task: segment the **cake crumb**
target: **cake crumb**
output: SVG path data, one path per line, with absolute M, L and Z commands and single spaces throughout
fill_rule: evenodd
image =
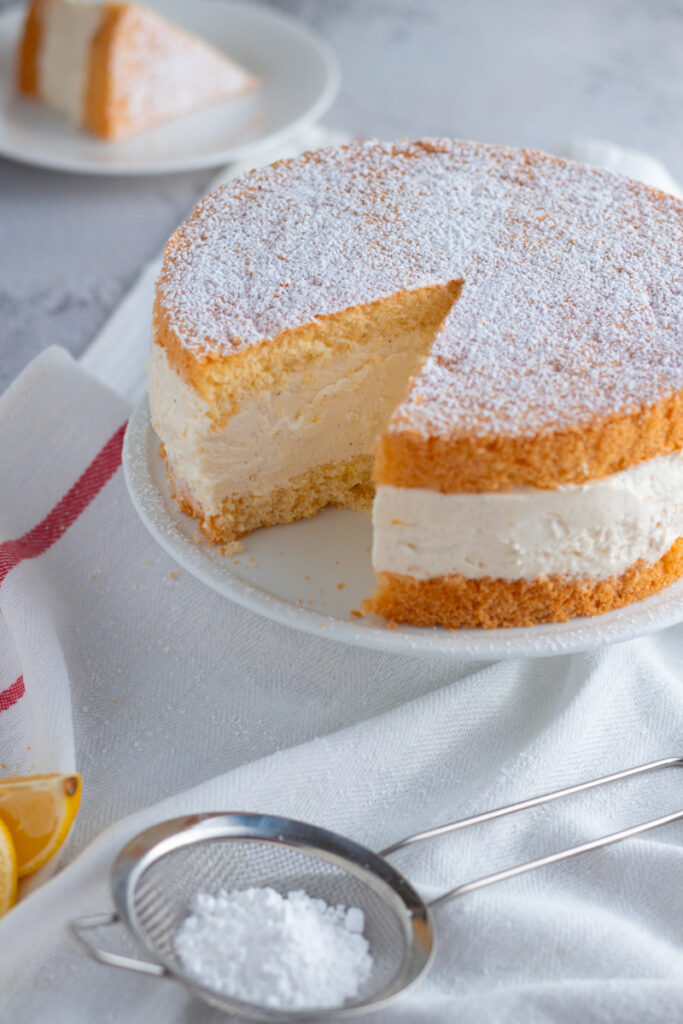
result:
M 337 585 L 337 590 L 343 590 L 345 587 L 345 583 L 341 582 L 338 582 Z
M 244 544 L 238 540 L 234 540 L 221 546 L 219 550 L 222 556 L 229 556 L 243 552 L 245 548 Z
M 361 612 L 355 609 L 351 609 L 350 614 L 351 617 L 356 618 L 361 618 L 363 617 Z
M 173 571 L 169 573 L 169 579 L 170 581 L 174 581 L 178 579 L 182 573 L 183 572 L 179 570 L 177 571 Z

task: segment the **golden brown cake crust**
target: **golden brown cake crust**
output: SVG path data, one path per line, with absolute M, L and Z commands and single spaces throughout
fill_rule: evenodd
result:
M 532 436 L 455 437 L 450 439 L 430 437 L 409 429 L 385 432 L 377 442 L 374 476 L 376 483 L 410 488 L 425 487 L 445 493 L 498 491 L 527 486 L 551 489 L 568 484 L 581 484 L 607 476 L 654 457 L 671 454 L 683 448 L 683 392 L 679 392 L 654 405 L 621 414 L 616 414 L 565 430 Z
M 107 67 L 108 48 L 128 5 L 121 3 L 106 2 L 102 6 L 100 23 L 91 44 L 83 108 L 83 126 L 93 133 L 106 138 L 116 137 L 116 113 L 112 106 L 110 94 L 110 78 Z M 43 11 L 49 0 L 32 0 L 28 8 L 17 62 L 17 84 L 21 92 L 39 97 L 38 66 L 38 56 L 42 43 Z
M 532 580 L 470 579 L 457 575 L 424 580 L 391 573 L 378 573 L 378 588 L 362 608 L 365 614 L 373 612 L 393 621 L 422 626 L 438 625 L 453 629 L 471 627 L 493 628 L 522 626 L 565 621 L 577 617 L 598 615 L 642 599 L 665 588 L 683 575 L 683 539 L 678 539 L 665 555 L 652 566 L 639 561 L 621 575 L 602 580 L 561 576 L 540 577 Z
M 100 23 L 91 43 L 88 73 L 84 101 L 83 128 L 103 138 L 113 139 L 126 134 L 127 125 L 124 117 L 114 101 L 111 72 L 109 66 L 109 54 L 117 36 L 122 30 L 129 4 L 108 2 L 104 4 Z
M 18 54 L 17 71 L 17 86 L 20 92 L 34 96 L 38 96 L 38 71 L 37 56 L 41 45 L 42 33 L 42 10 L 45 0 L 32 0 L 28 7 L 24 24 L 23 32 Z
M 91 44 L 89 73 L 84 102 L 84 128 L 108 140 L 127 139 L 193 110 L 242 94 L 255 86 L 257 80 L 209 44 L 144 5 L 109 0 L 103 6 L 100 24 Z

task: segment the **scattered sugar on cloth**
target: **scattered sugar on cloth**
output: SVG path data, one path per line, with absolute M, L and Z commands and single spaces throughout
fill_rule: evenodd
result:
M 372 961 L 367 940 L 363 937 L 364 915 L 359 908 L 330 905 L 301 891 L 292 891 L 284 897 L 270 886 L 236 891 L 221 890 L 216 896 L 199 892 L 190 906 L 191 913 L 180 927 L 174 942 L 176 952 L 185 969 L 201 984 L 239 1000 L 276 1008 L 333 1007 L 356 995 L 371 971 Z

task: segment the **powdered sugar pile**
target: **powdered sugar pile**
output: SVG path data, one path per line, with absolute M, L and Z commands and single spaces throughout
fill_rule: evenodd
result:
M 364 915 L 358 908 L 334 907 L 301 891 L 292 891 L 284 897 L 269 886 L 236 891 L 221 890 L 216 896 L 204 893 L 196 894 L 191 907 L 192 914 L 184 921 L 175 938 L 175 950 L 185 969 L 203 985 L 243 1001 L 276 1008 L 334 1007 L 354 996 L 369 975 L 373 963 L 367 940 L 363 937 Z

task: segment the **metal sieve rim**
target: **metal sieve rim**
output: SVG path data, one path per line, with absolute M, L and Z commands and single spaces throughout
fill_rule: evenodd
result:
M 387 861 L 371 850 L 341 835 L 298 820 L 263 814 L 219 811 L 179 817 L 154 825 L 133 838 L 117 855 L 111 869 L 111 893 L 120 917 L 143 947 L 174 977 L 193 990 L 204 1000 L 253 1020 L 277 1022 L 351 1018 L 384 1007 L 418 981 L 430 965 L 435 949 L 435 933 L 429 908 L 404 876 Z M 136 889 L 148 869 L 169 854 L 181 848 L 217 840 L 236 840 L 289 848 L 334 865 L 355 876 L 392 908 L 403 930 L 406 952 L 400 969 L 389 983 L 370 996 L 366 995 L 337 1007 L 288 1010 L 271 1008 L 233 998 L 204 985 L 178 968 L 178 963 L 164 955 L 150 939 L 138 916 L 135 905 Z

